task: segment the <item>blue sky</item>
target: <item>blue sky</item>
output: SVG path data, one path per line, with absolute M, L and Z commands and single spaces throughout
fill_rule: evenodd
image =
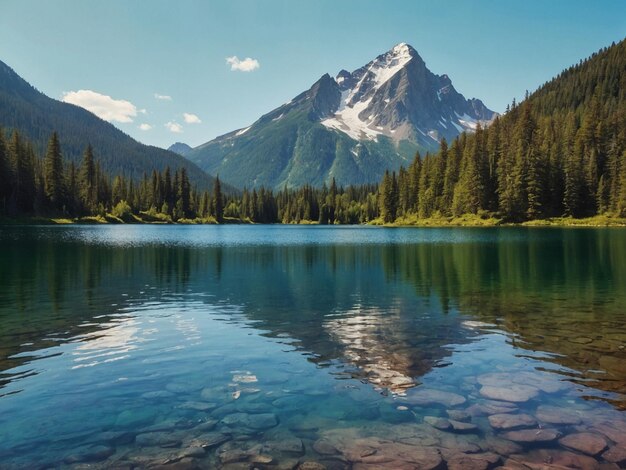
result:
M 514 96 L 519 98 L 565 68 L 602 47 L 626 37 L 626 1 L 541 0 L 509 1 L 431 0 L 307 0 L 167 0 L 0 0 L 0 58 L 38 89 L 52 97 L 90 105 L 125 132 L 143 142 L 164 147 L 178 140 L 196 146 L 224 133 L 251 124 L 255 119 L 305 90 L 325 72 L 335 75 L 340 69 L 354 70 L 401 41 L 413 45 L 434 73 L 449 75 L 456 89 L 468 97 L 478 97 L 495 111 L 502 111 Z

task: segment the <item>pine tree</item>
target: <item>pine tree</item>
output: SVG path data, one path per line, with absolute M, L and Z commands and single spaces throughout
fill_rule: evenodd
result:
M 201 198 L 199 208 L 199 214 L 198 212 L 199 217 L 203 218 L 207 218 L 210 214 L 210 210 L 211 204 L 208 191 L 204 191 Z
M 412 163 L 409 168 L 409 212 L 414 213 L 418 213 L 418 202 L 419 186 L 421 175 L 422 162 L 419 152 L 417 152 Z
M 626 149 L 622 155 L 621 160 L 620 177 L 620 186 L 619 195 L 617 199 L 617 209 L 618 215 L 622 217 L 626 217 Z
M 421 218 L 427 218 L 431 216 L 434 209 L 434 203 L 435 203 L 432 186 L 433 161 L 433 157 L 427 153 L 423 160 L 420 175 L 418 197 L 418 216 Z
M 452 211 L 454 215 L 461 215 L 467 213 L 476 213 L 482 208 L 482 204 L 484 188 L 483 176 L 481 173 L 481 166 L 479 148 L 477 139 L 472 139 L 464 149 L 461 167 L 461 175 L 455 189 Z
M 572 217 L 578 217 L 582 214 L 583 202 L 582 188 L 584 187 L 584 181 L 582 157 L 582 145 L 578 141 L 572 153 L 566 156 L 564 170 L 565 176 L 564 201 L 565 214 Z
M 535 150 L 529 148 L 529 154 L 527 158 L 528 162 L 528 173 L 526 181 L 526 191 L 527 196 L 526 213 L 526 217 L 531 220 L 541 217 L 544 213 L 544 200 L 545 202 L 544 192 L 546 183 L 545 178 L 545 172 L 543 162 L 541 158 Z
M 14 131 L 9 146 L 9 150 L 14 170 L 14 179 L 12 201 L 13 210 L 19 213 L 29 214 L 33 212 L 36 194 L 35 161 L 34 154 L 32 148 L 24 144 L 20 135 L 17 131 Z
M 78 198 L 79 196 L 78 173 L 74 162 L 70 162 L 68 170 L 65 179 L 64 187 L 66 187 L 65 200 L 64 204 L 69 215 L 74 216 L 78 215 L 79 202 Z
M 6 213 L 9 199 L 13 190 L 13 173 L 9 156 L 9 153 L 5 142 L 4 133 L 0 127 L 0 214 Z
M 397 184 L 395 174 L 390 175 L 389 171 L 386 171 L 379 191 L 380 193 L 380 212 L 384 223 L 392 223 L 396 218 L 398 202 Z
M 93 150 L 90 144 L 85 150 L 79 172 L 79 183 L 80 199 L 85 212 L 93 214 L 97 205 L 96 198 L 96 176 Z
M 224 219 L 224 204 L 223 197 L 221 189 L 221 184 L 218 176 L 216 176 L 213 191 L 213 202 L 215 219 L 216 219 L 218 223 L 223 223 Z
M 49 202 L 51 208 L 55 211 L 59 211 L 62 209 L 64 200 L 64 181 L 63 164 L 60 145 L 57 133 L 54 132 L 49 141 L 44 161 L 44 173 L 45 195 Z

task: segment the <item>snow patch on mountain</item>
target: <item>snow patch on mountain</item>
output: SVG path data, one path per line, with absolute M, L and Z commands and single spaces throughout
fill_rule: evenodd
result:
M 345 90 L 342 94 L 339 108 L 333 117 L 321 121 L 321 124 L 329 128 L 333 128 L 343 132 L 356 140 L 369 139 L 374 141 L 381 132 L 370 128 L 368 122 L 363 120 L 359 117 L 360 113 L 368 107 L 372 99 L 365 101 L 357 102 L 353 105 L 349 105 L 352 96 L 350 92 L 354 90 Z
M 463 130 L 475 130 L 479 121 L 473 118 L 465 113 L 463 115 L 459 115 L 459 114 L 455 112 L 455 114 L 457 117 L 459 122 L 463 128 L 466 128 Z
M 238 136 L 245 134 L 252 126 L 248 126 L 250 127 L 247 127 L 238 131 L 235 135 Z
M 374 93 L 397 73 L 404 68 L 413 57 L 410 47 L 405 43 L 400 43 L 386 53 L 367 64 L 356 85 L 351 88 L 343 89 L 339 106 L 333 117 L 322 120 L 321 124 L 329 128 L 337 129 L 358 140 L 366 139 L 377 140 L 377 136 L 383 134 L 384 128 L 380 126 L 370 127 L 376 116 L 368 116 L 362 117 L 361 115 L 369 106 L 372 101 Z M 341 73 L 335 80 L 338 85 L 342 86 L 346 81 L 346 75 Z
M 393 77 L 398 72 L 412 59 L 412 56 L 409 47 L 405 42 L 397 45 L 389 52 L 383 55 L 380 61 L 377 59 L 371 63 L 369 71 L 374 74 L 375 78 L 374 80 L 375 84 L 373 88 L 376 89 Z

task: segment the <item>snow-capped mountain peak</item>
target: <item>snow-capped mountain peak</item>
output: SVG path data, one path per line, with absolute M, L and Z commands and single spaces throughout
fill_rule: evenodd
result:
M 285 186 L 296 187 L 305 184 L 320 186 L 335 178 L 337 183 L 345 185 L 379 181 L 386 169 L 396 170 L 402 165 L 408 165 L 417 151 L 423 152 L 437 149 L 443 137 L 450 141 L 464 131 L 473 132 L 478 122 L 491 120 L 494 115 L 480 100 L 468 100 L 455 90 L 449 77 L 432 73 L 414 48 L 401 42 L 353 72 L 342 70 L 333 79 L 328 73 L 320 77 L 312 86 L 289 101 L 264 115 L 248 127 L 230 132 L 196 148 L 190 154 L 191 160 L 201 163 L 206 170 L 237 186 L 281 188 Z
M 464 130 L 473 131 L 479 121 L 490 121 L 494 115 L 479 101 L 467 100 L 455 90 L 447 75 L 438 76 L 431 73 L 415 49 L 406 43 L 400 43 L 362 67 L 351 73 L 341 70 L 335 80 L 341 92 L 341 97 L 335 112 L 321 121 L 325 127 L 341 131 L 357 140 L 378 140 L 378 136 L 385 135 L 395 141 L 406 140 L 438 142 L 444 136 L 450 137 Z

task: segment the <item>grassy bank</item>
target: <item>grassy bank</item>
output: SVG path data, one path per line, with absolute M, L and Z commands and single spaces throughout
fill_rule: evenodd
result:
M 621 227 L 626 227 L 626 218 L 615 217 L 606 215 L 600 215 L 592 217 L 578 219 L 569 217 L 548 218 L 516 223 L 506 222 L 502 219 L 490 214 L 467 214 L 457 217 L 433 217 L 429 218 L 407 217 L 400 218 L 392 223 L 383 223 L 381 219 L 376 219 L 370 224 L 392 227 L 479 227 L 512 226 L 546 227 L 550 226 L 559 227 L 608 227 L 612 226 Z
M 467 214 L 457 217 L 434 217 L 428 218 L 406 217 L 400 218 L 392 223 L 384 223 L 381 218 L 375 219 L 367 224 L 388 227 L 488 227 L 503 226 L 556 227 L 626 227 L 626 218 L 616 217 L 605 215 L 577 219 L 569 217 L 564 217 L 541 219 L 519 223 L 506 222 L 490 214 Z M 14 218 L 0 217 L 0 225 L 60 225 L 75 224 L 88 225 L 111 224 L 167 224 L 190 225 L 216 225 L 217 221 L 213 217 L 205 218 L 181 219 L 174 221 L 166 214 L 142 212 L 138 215 L 132 214 L 121 217 L 111 214 L 73 218 L 20 217 Z M 223 224 L 254 224 L 249 219 L 243 220 L 236 218 L 226 218 Z M 319 225 L 316 221 L 303 220 L 298 224 L 289 225 Z
M 143 212 L 137 215 L 132 214 L 121 217 L 111 214 L 74 218 L 52 217 L 51 218 L 35 216 L 31 217 L 0 217 L 0 225 L 68 225 L 72 224 L 85 225 L 118 224 L 162 224 L 197 225 L 214 225 L 218 224 L 214 217 L 188 219 L 184 218 L 173 221 L 169 215 L 163 214 L 145 213 Z M 223 223 L 226 224 L 248 224 L 252 222 L 233 218 L 226 218 Z

